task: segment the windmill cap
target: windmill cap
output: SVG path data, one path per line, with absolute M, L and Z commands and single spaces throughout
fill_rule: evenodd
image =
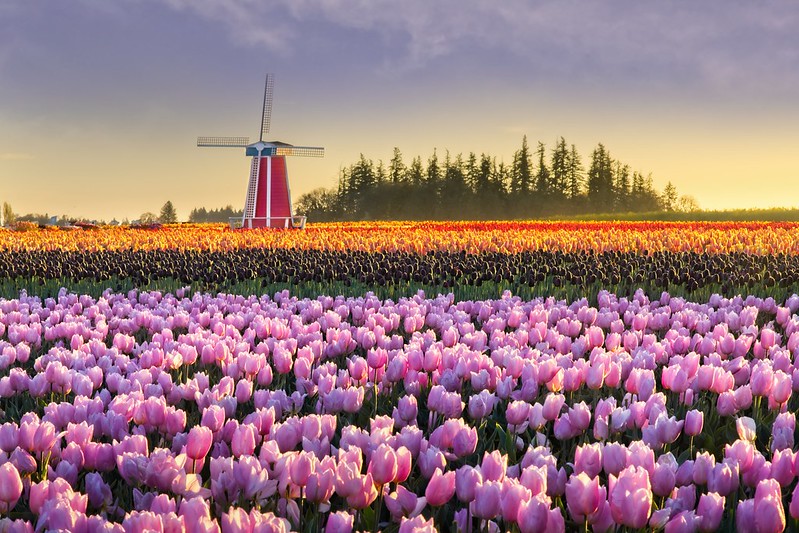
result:
M 274 155 L 277 148 L 288 147 L 293 147 L 291 144 L 279 141 L 275 141 L 269 142 L 259 141 L 246 146 L 246 155 L 251 156 L 264 155 L 262 156 Z

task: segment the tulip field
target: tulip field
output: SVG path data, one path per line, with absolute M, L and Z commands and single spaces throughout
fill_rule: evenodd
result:
M 0 531 L 328 531 L 515 531 L 779 531 L 799 529 L 799 458 L 796 431 L 799 377 L 799 225 L 791 223 L 462 222 L 458 223 L 366 223 L 311 225 L 304 231 L 232 231 L 220 226 L 167 226 L 159 230 L 119 229 L 0 231 Z

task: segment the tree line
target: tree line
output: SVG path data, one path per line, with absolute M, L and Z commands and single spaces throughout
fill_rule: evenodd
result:
M 243 214 L 243 210 L 236 210 L 230 205 L 217 209 L 206 209 L 205 207 L 195 208 L 190 212 L 188 221 L 192 223 L 204 223 L 221 222 L 228 223 L 230 218 L 237 217 L 241 217 Z
M 680 197 L 674 185 L 669 181 L 661 192 L 656 189 L 651 174 L 646 175 L 611 157 L 607 148 L 600 142 L 592 152 L 586 169 L 575 145 L 560 137 L 550 150 L 541 142 L 532 150 L 525 136 L 511 163 L 507 164 L 488 154 L 451 155 L 448 151 L 441 156 L 435 149 L 425 162 L 418 155 L 407 164 L 397 147 L 387 165 L 381 160 L 376 162 L 361 155 L 358 161 L 341 170 L 337 189 L 317 189 L 301 196 L 296 203 L 296 211 L 314 221 L 353 220 L 489 219 L 525 219 L 564 215 L 666 211 L 689 211 L 699 209 L 694 199 L 687 196 Z

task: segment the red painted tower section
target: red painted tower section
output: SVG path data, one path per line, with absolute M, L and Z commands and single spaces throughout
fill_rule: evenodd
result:
M 272 156 L 270 157 L 261 157 L 260 163 L 254 220 L 251 227 L 292 228 L 291 216 L 292 216 L 286 161 L 285 156 Z

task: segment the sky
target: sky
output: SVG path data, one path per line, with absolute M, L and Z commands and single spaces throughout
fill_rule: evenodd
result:
M 159 210 L 170 199 L 183 220 L 194 207 L 243 206 L 250 163 L 241 149 L 196 148 L 197 135 L 246 136 L 258 140 L 264 73 L 275 73 L 271 139 L 326 148 L 324 159 L 292 158 L 288 166 L 293 198 L 318 187 L 336 187 L 340 169 L 354 163 L 361 153 L 369 159 L 388 161 L 397 146 L 407 160 L 433 153 L 488 153 L 509 164 L 524 135 L 533 143 L 543 141 L 550 149 L 559 136 L 576 145 L 587 165 L 592 149 L 601 141 L 615 158 L 648 175 L 660 190 L 670 181 L 706 209 L 799 207 L 799 33 L 799 4 L 789 0 L 758 2 L 727 0 L 641 2 L 636 0 L 577 1 L 379 0 L 0 0 L 0 201 L 9 202 L 16 213 L 32 212 L 120 220 Z

